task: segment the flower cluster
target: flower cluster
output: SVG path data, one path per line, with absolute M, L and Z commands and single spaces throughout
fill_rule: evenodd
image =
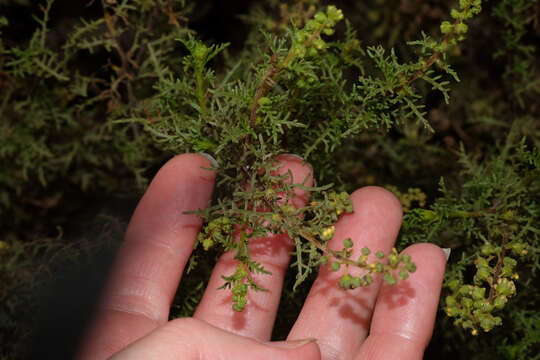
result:
M 523 256 L 527 254 L 526 244 L 519 242 L 511 242 L 498 247 L 488 242 L 481 247 L 481 256 L 477 257 L 474 263 L 476 267 L 476 273 L 473 279 L 473 285 L 465 284 L 459 279 L 452 280 L 447 285 L 452 293 L 446 297 L 446 312 L 449 317 L 456 317 L 454 324 L 470 330 L 472 335 L 477 335 L 479 328 L 487 332 L 496 326 L 501 325 L 502 319 L 492 314 L 494 311 L 503 309 L 509 298 L 516 294 L 515 280 L 519 279 L 519 275 L 515 270 L 517 260 L 505 254 L 509 252 L 515 256 Z
M 447 21 L 443 21 L 440 27 L 441 31 L 444 35 L 457 34 L 458 36 L 458 40 L 462 40 L 464 35 L 468 32 L 468 26 L 463 21 L 471 18 L 475 15 L 481 13 L 481 0 L 459 0 L 459 9 L 451 9 L 451 15 L 455 20 L 454 24 Z
M 338 284 L 344 290 L 360 287 L 368 287 L 373 281 L 373 275 L 382 275 L 385 282 L 390 285 L 395 285 L 400 280 L 406 280 L 410 273 L 416 272 L 416 265 L 411 261 L 411 257 L 407 254 L 398 254 L 397 250 L 393 248 L 391 253 L 387 256 L 387 262 L 384 261 L 385 255 L 381 250 L 375 253 L 376 260 L 369 262 L 368 257 L 371 253 L 370 249 L 366 247 L 361 249 L 361 255 L 355 260 L 351 260 L 353 243 L 350 238 L 346 238 L 343 243 L 344 247 L 341 251 L 333 253 L 333 256 L 338 259 L 330 264 L 331 271 L 338 271 L 344 265 L 346 268 L 345 272 L 341 277 Z M 360 276 L 354 276 L 349 273 L 349 266 L 353 266 L 361 269 L 366 272 Z
M 327 8 L 326 13 L 321 11 L 316 13 L 313 19 L 309 20 L 303 28 L 296 31 L 294 35 L 291 51 L 296 57 L 301 58 L 307 54 L 311 56 L 316 56 L 319 51 L 326 49 L 326 42 L 320 37 L 321 33 L 328 35 L 334 34 L 334 28 L 337 22 L 343 19 L 343 14 L 341 10 L 330 4 Z

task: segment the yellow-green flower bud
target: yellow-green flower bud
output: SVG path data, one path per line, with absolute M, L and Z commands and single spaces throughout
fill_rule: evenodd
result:
M 352 284 L 352 277 L 348 274 L 346 274 L 342 276 L 339 281 L 338 284 L 342 289 L 347 290 L 345 289 L 350 289 Z
M 460 280 L 456 279 L 449 281 L 447 285 L 450 289 L 451 291 L 455 291 L 458 290 L 458 289 L 461 284 Z
M 332 225 L 332 226 L 326 228 L 322 230 L 321 235 L 321 239 L 326 241 L 331 239 L 333 237 L 335 230 L 335 226 Z
M 503 278 L 498 280 L 498 282 L 495 286 L 495 287 L 497 294 L 508 296 L 512 296 L 515 292 L 515 285 L 513 281 Z
M 321 31 L 326 35 L 330 36 L 334 34 L 334 32 L 335 32 L 333 28 L 326 28 Z
M 445 35 L 449 34 L 452 30 L 453 28 L 452 24 L 448 21 L 443 21 L 440 26 L 441 33 Z
M 458 23 L 455 28 L 456 32 L 458 35 L 462 35 L 468 32 L 468 26 L 464 23 Z
M 206 250 L 208 250 L 215 245 L 214 241 L 210 238 L 205 238 L 202 242 L 203 248 Z
M 473 299 L 477 300 L 484 299 L 484 297 L 486 289 L 483 287 L 475 287 L 472 292 L 472 295 Z
M 399 277 L 401 280 L 405 280 L 409 277 L 409 273 L 408 272 L 404 270 L 400 270 L 399 273 Z
M 327 19 L 327 15 L 322 12 L 317 12 L 314 17 L 315 20 L 320 23 L 324 23 Z
M 472 308 L 473 304 L 473 300 L 471 298 L 465 297 L 467 298 L 463 298 L 462 301 L 463 306 L 469 309 Z
M 343 15 L 342 10 L 337 8 L 333 5 L 329 5 L 327 8 L 327 14 L 330 19 L 336 22 L 342 20 L 344 16 Z
M 507 301 L 508 301 L 506 296 L 500 295 L 496 297 L 495 297 L 493 301 L 493 304 L 495 308 L 500 309 L 504 308 L 505 305 Z
M 450 295 L 446 297 L 445 301 L 447 306 L 455 306 L 457 303 L 455 296 L 452 296 Z
M 338 271 L 340 268 L 341 264 L 339 262 L 335 261 L 331 263 L 330 270 L 333 271 Z

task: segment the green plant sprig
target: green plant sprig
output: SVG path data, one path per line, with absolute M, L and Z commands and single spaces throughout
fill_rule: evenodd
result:
M 454 324 L 470 330 L 472 335 L 478 335 L 479 328 L 488 333 L 494 327 L 502 324 L 502 319 L 492 314 L 496 310 L 503 309 L 509 298 L 516 294 L 515 280 L 519 279 L 519 274 L 514 270 L 518 262 L 507 253 L 511 252 L 514 256 L 527 256 L 527 245 L 519 242 L 509 243 L 508 235 L 504 235 L 500 246 L 495 246 L 487 242 L 481 249 L 481 255 L 473 262 L 477 270 L 473 281 L 475 285 L 465 285 L 457 279 L 449 282 L 446 286 L 455 293 L 447 296 L 445 300 L 446 304 L 446 312 L 448 316 L 456 318 Z M 497 260 L 494 265 L 490 266 L 493 260 Z
M 461 194 L 457 195 L 449 191 L 441 180 L 441 190 L 443 194 L 429 209 L 411 209 L 405 213 L 402 236 L 408 239 L 417 229 L 423 233 L 419 237 L 413 236 L 416 241 L 432 241 L 442 234 L 461 240 L 461 246 L 472 248 L 470 257 L 463 256 L 456 267 L 446 275 L 445 286 L 449 293 L 445 299 L 445 313 L 454 320 L 454 324 L 477 336 L 482 331 L 487 332 L 502 324 L 503 318 L 495 314 L 506 307 L 512 297 L 517 295 L 520 280 L 519 269 L 535 262 L 538 239 L 540 233 L 535 223 L 538 219 L 537 198 L 539 182 L 537 177 L 523 182 L 528 177 L 523 175 L 537 172 L 536 149 L 528 150 L 524 139 L 516 141 L 516 128 L 513 128 L 498 156 L 483 164 L 472 161 L 462 151 L 460 160 L 465 169 L 463 173 L 471 177 L 461 187 Z M 466 269 L 475 270 L 470 280 L 465 277 Z M 490 179 L 485 178 L 487 173 L 491 174 Z M 485 203 L 491 203 L 490 207 L 485 207 Z M 449 246 L 443 243 L 438 243 L 443 246 Z
M 446 103 L 449 101 L 448 91 L 445 87 L 447 82 L 438 83 L 439 77 L 431 77 L 431 68 L 435 63 L 444 71 L 449 74 L 457 81 L 459 80 L 456 73 L 446 64 L 440 60 L 446 58 L 451 46 L 455 46 L 459 41 L 463 41 L 468 30 L 468 26 L 463 22 L 481 12 L 481 0 L 460 0 L 459 9 L 452 9 L 451 16 L 455 19 L 453 23 L 442 21 L 440 28 L 444 37 L 438 42 L 432 40 L 424 34 L 424 39 L 407 43 L 420 46 L 421 57 L 414 63 L 399 66 L 393 52 L 389 60 L 384 58 L 384 50 L 379 47 L 372 47 L 368 49 L 368 54 L 382 71 L 387 83 L 375 96 L 381 100 L 397 94 L 397 102 L 404 95 L 414 96 L 414 92 L 410 87 L 415 81 L 422 79 L 431 84 L 433 88 L 439 90 L 443 93 Z M 356 124 L 365 122 L 365 117 L 369 118 L 371 114 L 365 112 L 367 105 L 365 101 L 360 101 L 359 106 L 352 109 L 357 116 Z M 430 125 L 424 118 L 423 114 L 410 101 L 403 97 L 407 104 L 426 128 L 432 130 Z M 388 76 L 389 72 L 384 69 L 395 69 L 398 75 Z
M 275 79 L 283 69 L 287 68 L 294 59 L 304 57 L 308 50 L 313 57 L 319 50 L 325 49 L 325 43 L 321 38 L 321 33 L 331 36 L 334 32 L 334 27 L 336 23 L 343 19 L 343 12 L 332 5 L 327 7 L 326 13 L 321 12 L 317 12 L 311 20 L 307 21 L 303 29 L 298 31 L 294 34 L 293 43 L 287 55 L 281 60 L 278 59 L 279 55 L 277 52 L 273 54 L 270 60 L 270 65 L 262 78 L 260 87 L 256 91 L 253 101 L 253 106 L 250 112 L 249 121 L 251 127 L 254 128 L 257 115 L 257 111 L 261 103 L 261 98 L 263 104 L 268 101 L 262 97 L 275 85 Z

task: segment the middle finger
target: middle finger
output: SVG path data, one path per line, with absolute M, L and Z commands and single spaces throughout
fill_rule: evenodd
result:
M 231 291 L 218 289 L 224 282 L 222 275 L 228 276 L 234 272 L 238 262 L 234 257 L 234 251 L 227 252 L 220 258 L 213 271 L 206 290 L 193 317 L 207 322 L 215 326 L 237 334 L 254 338 L 258 340 L 265 341 L 270 339 L 271 334 L 281 294 L 284 275 L 288 265 L 292 246 L 292 240 L 285 234 L 280 234 L 258 239 L 251 239 L 249 243 L 251 259 L 263 265 L 266 270 L 271 271 L 271 275 L 251 274 L 256 283 L 269 291 L 257 291 L 249 290 L 247 295 L 248 303 L 242 312 L 232 311 L 231 296 Z M 281 155 L 276 159 L 283 165 L 277 172 L 286 173 L 289 169 L 293 177 L 290 181 L 301 184 L 306 177 L 311 176 L 305 185 L 312 186 L 311 168 L 298 157 L 287 155 Z M 304 206 L 307 200 L 307 193 L 296 188 L 295 197 L 291 199 L 291 203 L 297 207 Z
M 380 285 L 380 276 L 374 277 L 374 282 L 367 288 L 361 287 L 345 291 L 338 287 L 339 278 L 344 274 L 344 266 L 337 272 L 329 272 L 329 266 L 321 268 L 318 276 L 309 293 L 299 317 L 289 335 L 288 340 L 308 338 L 316 338 L 321 349 L 322 359 L 350 359 L 367 335 L 372 312 Z M 393 246 L 401 225 L 402 215 L 401 205 L 395 196 L 382 188 L 374 187 L 365 187 L 351 194 L 354 212 L 342 216 L 336 225 L 335 235 L 329 243 L 330 249 L 339 250 L 343 249 L 343 240 L 348 237 L 354 242 L 352 259 L 356 259 L 360 255 L 362 247 L 367 247 L 372 251 L 367 261 L 372 262 L 375 252 L 382 251 L 387 255 Z M 359 275 L 358 269 L 349 268 L 350 275 Z

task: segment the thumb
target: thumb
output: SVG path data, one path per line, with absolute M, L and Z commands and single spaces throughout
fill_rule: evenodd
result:
M 253 339 L 231 333 L 213 326 L 203 321 L 192 318 L 181 318 L 172 321 L 157 329 L 128 346 L 113 356 L 110 360 L 137 360 L 158 359 L 162 360 L 183 359 L 212 360 L 218 359 L 229 360 L 253 359 L 255 357 L 260 360 L 272 360 L 276 359 L 293 360 L 320 360 L 321 356 L 318 346 L 314 339 L 264 343 L 259 342 Z

